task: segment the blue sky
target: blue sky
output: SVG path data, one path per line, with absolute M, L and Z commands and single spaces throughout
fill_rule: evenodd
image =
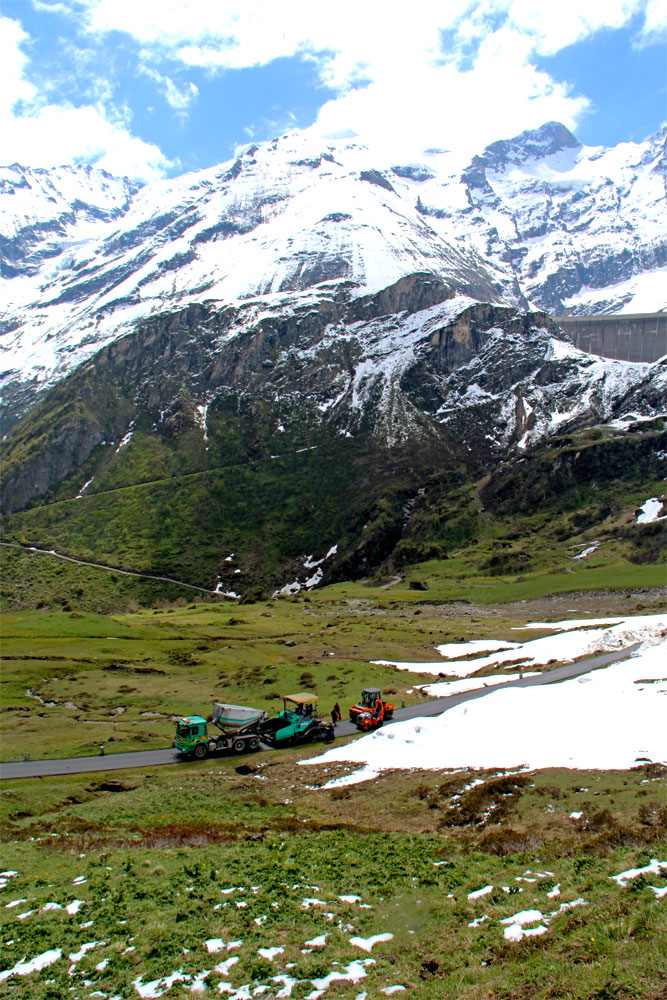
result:
M 0 0 L 0 161 L 49 166 L 58 163 L 92 163 L 145 181 L 227 161 L 237 148 L 300 128 L 324 137 L 353 134 L 370 143 L 415 158 L 427 147 L 456 148 L 471 156 L 489 143 L 551 120 L 563 121 L 585 144 L 611 145 L 624 140 L 642 141 L 667 120 L 667 6 L 660 0 L 563 0 L 548 6 L 541 0 L 417 0 L 393 10 L 370 0 L 340 0 L 327 11 L 308 0 L 49 0 Z

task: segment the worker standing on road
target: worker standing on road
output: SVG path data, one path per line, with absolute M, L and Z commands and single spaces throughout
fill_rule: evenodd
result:
M 336 702 L 331 712 L 331 718 L 334 725 L 341 720 L 341 711 L 338 702 Z

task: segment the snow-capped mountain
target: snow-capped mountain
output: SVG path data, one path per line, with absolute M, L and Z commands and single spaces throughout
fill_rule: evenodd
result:
M 233 163 L 141 187 L 89 168 L 40 171 L 9 166 L 0 173 L 1 246 L 0 317 L 4 403 L 10 421 L 25 410 L 41 391 L 147 318 L 205 301 L 220 310 L 230 306 L 257 322 L 265 315 L 288 314 L 332 296 L 352 301 L 417 272 L 438 276 L 454 292 L 475 300 L 526 308 L 531 305 L 556 313 L 655 310 L 667 305 L 667 209 L 665 205 L 666 129 L 641 144 L 626 143 L 612 149 L 584 148 L 563 126 L 553 123 L 490 146 L 469 163 L 444 150 L 428 150 L 417 163 L 404 164 L 398 153 L 390 162 L 359 142 L 326 141 L 298 132 L 248 150 Z

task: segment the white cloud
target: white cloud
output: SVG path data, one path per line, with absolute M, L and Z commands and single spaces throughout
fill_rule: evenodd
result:
M 562 48 L 588 37 L 601 29 L 621 28 L 635 14 L 643 10 L 646 0 L 571 0 L 559 0 L 555 2 L 546 2 L 538 0 L 499 0 L 498 5 L 507 8 L 509 25 L 528 36 L 535 51 L 542 55 L 552 55 Z
M 539 0 L 414 0 L 406 12 L 358 0 L 341 0 L 326 9 L 310 0 L 225 0 L 224 4 L 212 5 L 208 0 L 81 0 L 72 0 L 89 30 L 98 33 L 114 30 L 128 33 L 144 45 L 166 52 L 187 64 L 211 68 L 236 68 L 257 66 L 283 56 L 318 53 L 325 83 L 344 90 L 364 73 L 372 79 L 391 63 L 399 73 L 404 63 L 439 57 L 439 31 L 450 31 L 455 42 L 481 40 L 504 26 L 528 37 L 533 53 L 549 55 L 602 29 L 622 27 L 634 15 L 644 13 L 646 30 L 662 29 L 666 20 L 663 0 L 564 0 L 549 4 Z
M 482 44 L 471 69 L 462 71 L 452 64 L 437 66 L 425 64 L 411 66 L 408 86 L 402 75 L 387 73 L 365 88 L 353 90 L 321 107 L 314 129 L 325 135 L 335 135 L 349 128 L 373 145 L 390 147 L 396 153 L 398 135 L 405 159 L 418 155 L 419 151 L 431 146 L 453 149 L 466 154 L 477 152 L 493 140 L 514 135 L 525 129 L 538 127 L 546 121 L 557 120 L 574 129 L 588 106 L 587 98 L 570 95 L 567 87 L 552 80 L 546 73 L 536 70 L 529 62 L 529 42 L 512 29 L 504 28 L 488 37 Z
M 68 103 L 52 104 L 27 77 L 28 59 L 22 48 L 29 36 L 15 20 L 0 16 L 0 132 L 9 160 L 32 166 L 50 166 L 74 162 L 90 163 L 114 173 L 145 181 L 164 176 L 170 164 L 157 146 L 132 135 L 121 112 L 107 110 L 101 103 L 75 107 Z
M 20 46 L 29 38 L 18 22 L 5 17 L 0 16 L 0 101 L 6 101 L 10 94 L 12 105 L 22 101 L 30 101 L 34 95 L 34 89 L 23 77 L 25 67 L 28 60 Z
M 165 100 L 174 111 L 180 114 L 184 114 L 199 95 L 199 88 L 192 82 L 186 82 L 180 86 L 169 76 L 162 73 L 150 63 L 150 56 L 145 56 L 139 66 L 139 72 L 151 79 L 157 85 Z
M 367 141 L 396 147 L 398 135 L 407 155 L 427 146 L 458 147 L 462 152 L 477 151 L 486 143 L 556 119 L 575 130 L 590 102 L 536 67 L 536 57 L 550 55 L 603 29 L 619 28 L 636 15 L 643 17 L 637 41 L 646 43 L 667 30 L 664 0 L 486 0 L 413 0 L 408 8 L 384 7 L 364 0 L 339 0 L 333 7 L 302 0 L 228 0 L 214 5 L 208 0 L 61 0 L 45 8 L 70 13 L 81 33 L 102 44 L 108 31 L 125 32 L 142 48 L 138 71 L 149 74 L 176 115 L 183 117 L 199 94 L 194 82 L 178 83 L 178 72 L 164 72 L 165 60 L 212 73 L 264 65 L 280 57 L 300 56 L 313 61 L 322 82 L 337 95 L 322 106 L 314 130 L 326 135 L 357 133 Z M 157 147 L 132 135 L 129 117 L 113 107 L 109 92 L 83 109 L 55 103 L 25 81 L 25 57 L 19 45 L 27 38 L 16 22 L 5 19 L 10 31 L 0 36 L 0 80 L 11 78 L 12 103 L 0 110 L 4 141 L 15 159 L 32 162 L 94 158 L 109 169 L 127 155 L 123 171 L 146 179 L 164 174 L 169 165 Z
M 534 67 L 536 57 L 550 55 L 603 29 L 622 27 L 635 14 L 645 13 L 645 31 L 656 31 L 665 18 L 662 0 L 559 0 L 555 3 L 533 0 L 416 0 L 404 11 L 357 0 L 341 0 L 327 9 L 308 0 L 225 0 L 224 4 L 213 5 L 207 0 L 115 0 L 82 0 L 88 30 L 98 33 L 114 30 L 130 32 L 156 60 L 168 55 L 185 65 L 214 71 L 263 65 L 279 57 L 300 55 L 316 62 L 322 82 L 338 94 L 321 108 L 316 129 L 326 135 L 357 133 L 372 142 L 397 137 L 413 150 L 431 145 L 478 149 L 486 142 L 556 119 L 574 129 L 589 106 L 588 100 Z
M 197 87 L 193 82 L 188 82 L 180 87 L 169 77 L 165 77 L 165 89 L 164 94 L 167 102 L 174 110 L 183 112 L 190 106 L 197 97 L 199 92 Z
M 644 41 L 653 41 L 664 40 L 667 36 L 667 5 L 665 5 L 664 0 L 648 0 L 646 7 L 645 20 L 642 36 Z

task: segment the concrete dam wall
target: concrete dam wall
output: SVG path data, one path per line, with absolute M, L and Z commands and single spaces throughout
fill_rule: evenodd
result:
M 583 316 L 554 316 L 555 320 L 563 329 L 575 346 L 586 352 L 617 360 L 640 362 L 654 362 L 667 353 L 667 313 Z

